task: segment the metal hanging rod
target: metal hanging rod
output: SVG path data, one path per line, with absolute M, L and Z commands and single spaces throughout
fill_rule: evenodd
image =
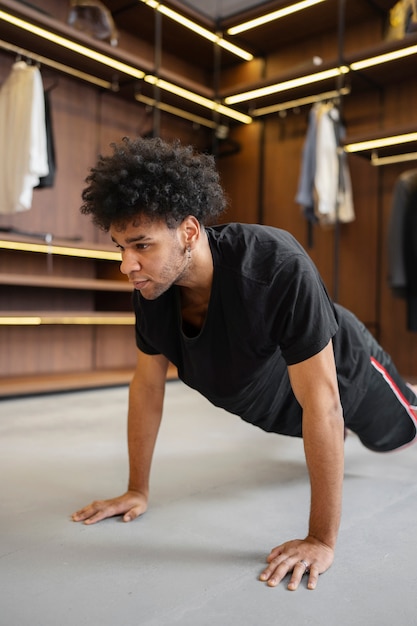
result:
M 26 58 L 38 63 L 68 74 L 72 76 L 89 82 L 106 89 L 115 90 L 115 85 L 108 81 L 103 80 L 97 77 L 73 68 L 32 52 L 0 39 L 0 48 L 10 52 L 14 53 L 18 56 Z
M 253 117 L 258 117 L 278 112 L 279 113 L 306 105 L 339 98 L 350 93 L 350 87 L 345 87 L 338 90 L 333 90 L 321 93 L 316 95 L 304 97 L 257 109 L 250 112 Z
M 388 156 L 384 157 L 379 157 L 376 152 L 372 152 L 371 157 L 371 164 L 375 166 L 381 166 L 410 161 L 417 160 L 417 152 L 413 152 L 402 154 Z

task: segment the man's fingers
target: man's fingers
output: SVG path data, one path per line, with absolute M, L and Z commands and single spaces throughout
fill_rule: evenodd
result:
M 273 587 L 279 584 L 287 575 L 291 573 L 288 589 L 293 590 L 298 588 L 303 577 L 308 575 L 307 582 L 307 588 L 312 590 L 316 588 L 320 574 L 324 573 L 333 564 L 334 551 L 327 545 L 311 537 L 302 540 L 296 539 L 277 546 L 273 548 L 267 558 L 268 565 L 260 575 L 260 580 L 267 583 L 267 585 Z
M 134 507 L 126 513 L 123 517 L 123 521 L 128 522 L 132 521 L 144 513 L 145 511 L 144 507 L 140 506 L 136 506 L 138 507 Z
M 86 507 L 82 509 L 81 509 L 73 514 L 72 516 L 72 520 L 75 521 L 83 521 L 88 518 L 91 514 L 90 509 L 90 507 Z
M 261 581 L 267 582 L 268 586 L 274 586 L 278 585 L 285 576 L 292 570 L 292 566 L 288 561 L 284 560 L 280 560 L 279 557 L 271 560 L 267 568 L 261 573 L 260 578 Z
M 87 506 L 74 513 L 72 517 L 73 521 L 80 522 L 84 522 L 84 524 L 93 524 L 107 518 L 119 515 L 123 515 L 123 520 L 127 522 L 132 520 L 145 512 L 147 507 L 147 498 L 138 493 L 129 492 L 121 496 L 106 500 L 98 500 L 91 503 Z
M 105 518 L 116 514 L 113 506 L 109 506 L 105 501 L 95 501 L 86 507 L 74 513 L 72 517 L 73 521 L 84 521 L 84 523 L 89 524 L 95 523 Z
M 319 571 L 317 567 L 311 564 L 307 587 L 311 590 L 315 589 L 317 585 L 319 576 Z
M 288 590 L 296 590 L 305 574 L 309 575 L 307 588 L 312 589 L 316 587 L 318 579 L 318 570 L 314 567 L 310 568 L 306 562 L 301 560 L 297 561 L 293 564 L 286 560 L 273 559 L 265 570 L 260 574 L 260 580 L 265 582 L 272 587 L 277 586 L 291 571 L 292 573 L 288 586 Z
M 299 560 L 294 566 L 293 571 L 288 587 L 289 590 L 296 590 L 301 582 L 302 578 L 309 570 L 309 566 L 307 562 L 303 560 Z

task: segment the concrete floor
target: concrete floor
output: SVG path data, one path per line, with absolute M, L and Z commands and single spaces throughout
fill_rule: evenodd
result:
M 352 434 L 346 441 L 346 472 L 343 519 L 336 560 L 331 570 L 321 577 L 316 591 L 309 591 L 304 584 L 294 593 L 282 585 L 273 590 L 257 580 L 269 550 L 282 541 L 305 534 L 309 500 L 308 482 L 301 441 L 264 433 L 215 408 L 180 382 L 169 382 L 167 388 L 165 416 L 154 460 L 151 507 L 145 516 L 127 525 L 114 518 L 91 527 L 70 522 L 70 513 L 93 499 L 117 495 L 124 490 L 127 472 L 125 433 L 126 387 L 1 401 L 0 406 L 0 626 L 104 626 L 118 624 L 125 626 L 257 626 L 261 624 L 336 626 L 411 626 L 417 624 L 416 597 L 417 569 L 417 447 L 382 456 L 365 450 Z

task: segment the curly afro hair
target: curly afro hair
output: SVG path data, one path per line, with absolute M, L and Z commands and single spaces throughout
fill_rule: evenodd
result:
M 152 220 L 164 220 L 169 228 L 174 228 L 189 215 L 196 217 L 202 225 L 213 223 L 226 207 L 226 198 L 219 181 L 219 177 L 213 156 L 195 152 L 191 146 L 182 146 L 178 140 L 168 144 L 159 138 L 140 138 L 132 140 L 126 137 L 119 143 L 112 143 L 113 154 L 109 156 L 100 155 L 97 164 L 91 170 L 85 182 L 89 185 L 82 192 L 83 204 L 80 209 L 83 214 L 91 215 L 93 221 L 98 227 L 107 232 L 113 224 L 125 225 L 140 214 Z

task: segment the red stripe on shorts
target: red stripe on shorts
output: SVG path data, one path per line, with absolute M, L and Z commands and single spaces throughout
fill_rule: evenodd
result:
M 417 434 L 417 413 L 412 407 L 402 392 L 396 384 L 388 372 L 375 358 L 371 356 L 370 359 L 373 366 L 383 377 L 397 398 L 401 405 L 402 405 L 413 422 L 416 429 L 416 436 Z M 405 447 L 413 443 L 413 439 L 412 441 L 401 447 Z

